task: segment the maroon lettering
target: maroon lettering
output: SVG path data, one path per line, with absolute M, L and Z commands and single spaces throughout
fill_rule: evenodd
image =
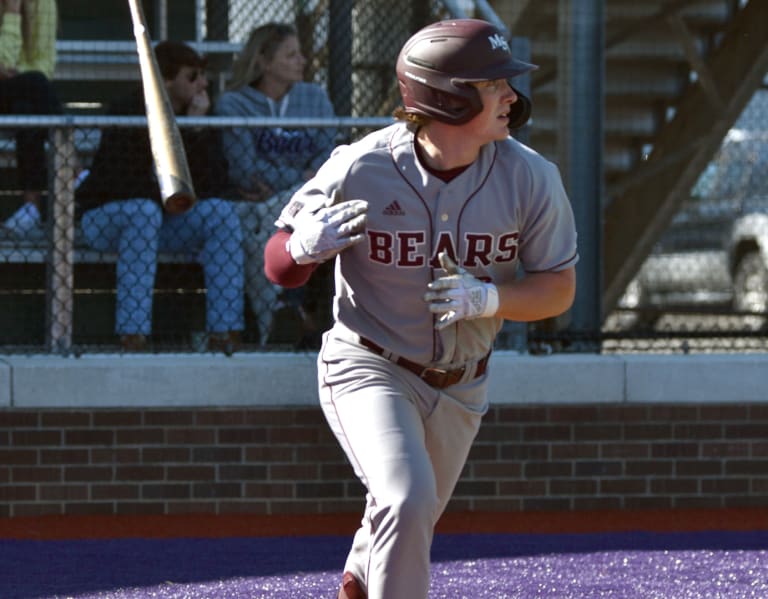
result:
M 367 231 L 369 239 L 369 257 L 371 261 L 390 265 L 393 261 L 392 251 L 393 245 L 393 236 L 390 232 L 376 231 L 369 230 Z
M 428 257 L 431 268 L 440 268 L 438 257 L 439 253 L 445 251 L 456 263 L 468 268 L 478 268 L 487 267 L 493 263 L 499 264 L 517 260 L 519 237 L 519 232 L 508 233 L 496 238 L 491 234 L 465 234 L 466 251 L 461 262 L 457 258 L 457 252 L 450 233 L 444 231 L 438 235 L 433 253 L 429 255 L 425 248 L 427 241 L 426 231 L 399 231 L 393 232 L 368 229 L 367 233 L 369 241 L 369 257 L 371 261 L 383 264 L 394 264 L 399 267 L 411 268 L 424 266 Z
M 413 232 L 397 232 L 397 237 L 399 246 L 397 266 L 408 267 L 416 267 L 423 266 L 425 262 L 425 258 L 422 252 L 418 249 L 425 244 L 425 232 L 421 231 Z
M 500 236 L 498 243 L 498 250 L 500 253 L 495 258 L 495 263 L 501 263 L 514 261 L 517 257 L 518 244 L 519 236 L 519 232 L 513 232 Z
M 463 264 L 465 267 L 488 266 L 491 262 L 490 256 L 493 249 L 493 237 L 489 234 L 466 234 L 466 256 Z

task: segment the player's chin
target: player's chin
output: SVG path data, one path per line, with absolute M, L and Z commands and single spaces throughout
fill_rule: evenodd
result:
M 497 121 L 494 127 L 494 140 L 498 141 L 506 139 L 509 135 L 509 119 L 506 117 L 500 118 Z

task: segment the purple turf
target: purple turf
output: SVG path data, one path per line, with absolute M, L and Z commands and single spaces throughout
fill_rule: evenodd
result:
M 576 599 L 764 599 L 768 597 L 768 532 L 718 533 L 661 534 L 641 533 L 574 535 L 440 535 L 435 538 L 431 599 L 521 598 Z M 68 597 L 80 599 L 259 599 L 335 599 L 340 576 L 339 570 L 349 539 L 339 537 L 195 539 L 80 541 L 0 541 L 0 596 L 4 599 L 48 599 Z

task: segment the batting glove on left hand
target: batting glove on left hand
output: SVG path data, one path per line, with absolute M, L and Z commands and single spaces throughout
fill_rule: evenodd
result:
M 495 285 L 491 283 L 484 283 L 453 262 L 446 252 L 441 252 L 438 257 L 441 265 L 447 274 L 430 283 L 424 298 L 429 304 L 430 312 L 440 315 L 435 324 L 435 329 L 441 330 L 458 321 L 492 316 L 496 314 L 499 306 L 498 291 Z
M 289 247 L 291 255 L 297 264 L 319 263 L 328 260 L 344 249 L 360 242 L 364 239 L 363 231 L 365 227 L 368 202 L 360 199 L 339 202 L 340 195 L 336 192 L 328 202 L 315 211 L 303 210 L 296 215 L 293 221 L 293 231 L 290 238 Z

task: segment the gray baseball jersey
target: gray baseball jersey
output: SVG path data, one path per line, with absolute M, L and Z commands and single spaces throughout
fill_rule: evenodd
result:
M 319 205 L 339 189 L 343 200 L 362 198 L 369 202 L 365 241 L 338 254 L 336 265 L 335 319 L 347 328 L 399 356 L 424 365 L 459 365 L 486 356 L 501 326 L 501 318 L 485 318 L 461 321 L 439 332 L 434 329 L 434 319 L 423 297 L 428 283 L 442 274 L 436 255 L 444 249 L 472 275 L 499 284 L 515 280 L 520 266 L 527 272 L 558 271 L 573 266 L 578 260 L 573 213 L 556 167 L 540 155 L 512 138 L 483 146 L 478 159 L 456 178 L 447 183 L 427 171 L 420 163 L 414 149 L 414 133 L 401 122 L 371 134 L 355 143 L 338 147 L 316 176 L 297 192 L 276 221 L 279 226 L 289 226 L 297 211 Z

